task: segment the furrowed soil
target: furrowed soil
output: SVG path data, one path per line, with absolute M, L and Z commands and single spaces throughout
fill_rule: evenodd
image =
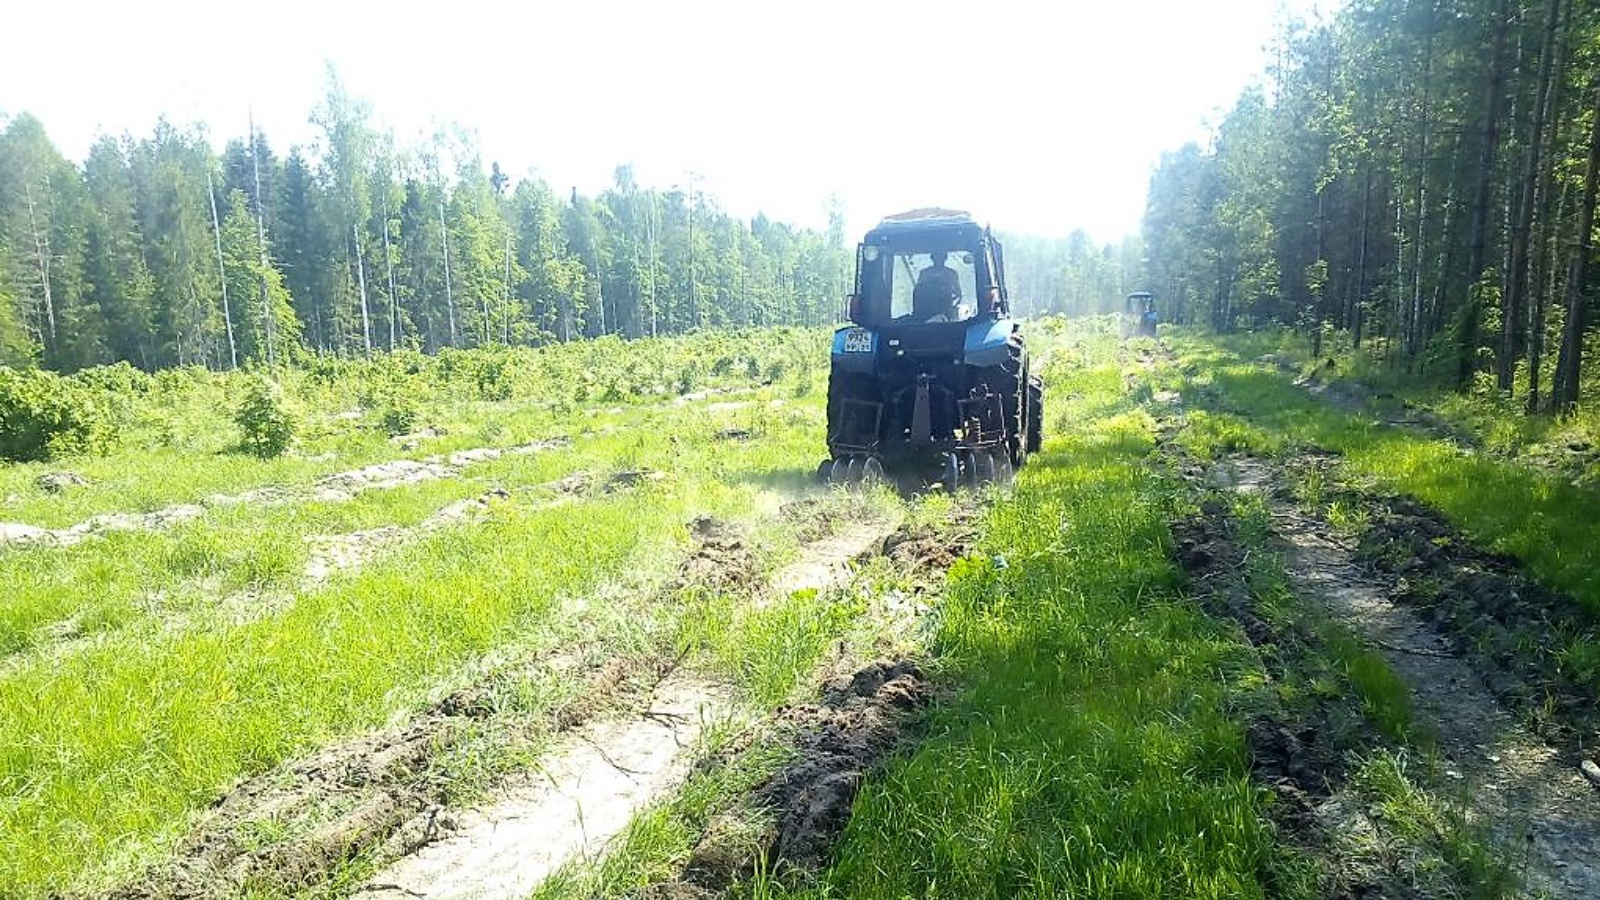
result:
M 1447 440 L 1480 467 L 1513 466 L 1462 424 L 1410 407 L 1374 420 L 1370 393 L 1277 355 L 1242 364 L 1197 339 L 1114 341 L 1102 326 L 1042 323 L 1048 440 L 1010 486 L 951 496 L 830 492 L 809 479 L 821 399 L 799 380 L 700 390 L 623 411 L 566 439 L 517 444 L 485 433 L 480 449 L 319 469 L 295 484 L 227 483 L 228 495 L 164 494 L 153 513 L 99 513 L 118 498 L 15 515 L 44 525 L 0 524 L 0 552 L 62 559 L 139 539 L 203 558 L 251 524 L 213 521 L 256 506 L 303 518 L 276 534 L 294 547 L 256 582 L 194 577 L 188 606 L 93 632 L 94 607 L 61 601 L 17 622 L 0 680 L 30 678 L 52 691 L 48 663 L 75 664 L 80 645 L 106 656 L 148 631 L 179 648 L 247 626 L 266 634 L 240 646 L 270 650 L 275 617 L 316 609 L 309 641 L 334 628 L 380 659 L 400 640 L 367 614 L 414 583 L 456 577 L 405 626 L 428 635 L 406 659 L 428 679 L 377 672 L 365 719 L 343 731 L 324 721 L 289 740 L 258 722 L 266 749 L 201 785 L 170 831 L 153 824 L 92 846 L 109 858 L 28 873 L 18 896 L 136 900 L 305 897 L 556 898 L 1161 896 L 1307 898 L 1600 897 L 1600 623 L 1587 596 L 1462 524 L 1458 507 L 1432 507 L 1397 478 L 1375 483 L 1351 433 L 1401 453 Z M 45 808 L 47 779 L 0 770 L 0 828 L 17 809 Z M 0 744 L 14 758 L 73 771 L 42 735 Z M 185 675 L 212 685 L 226 710 L 233 660 Z M 94 490 L 65 471 L 39 492 Z M 435 647 L 464 632 L 476 635 L 436 664 Z M 633 525 L 652 552 L 635 556 L 620 538 Z M 438 435 L 401 436 L 395 455 Z M 259 678 L 262 696 L 293 686 Z M 626 411 L 649 427 L 616 426 Z M 23 721 L 23 700 L 0 711 Z
M 827 689 L 822 703 L 759 716 L 742 701 L 737 687 L 683 666 L 679 658 L 663 649 L 596 662 L 592 651 L 526 661 L 451 694 L 411 724 L 336 745 L 241 785 L 222 798 L 171 858 L 106 896 L 123 900 L 147 900 L 326 891 L 344 870 L 373 872 L 345 889 L 364 896 L 522 897 L 562 867 L 599 858 L 638 811 L 677 787 L 697 767 L 708 766 L 706 729 L 770 727 L 794 735 L 797 761 L 782 783 L 761 795 L 818 807 L 812 814 L 784 824 L 785 850 L 825 843 L 842 823 L 861 773 L 893 745 L 905 704 L 920 705 L 927 686 L 918 669 L 905 665 L 873 680 L 874 667 Z M 925 528 L 906 539 L 895 518 L 836 520 L 830 504 L 802 499 L 782 506 L 779 514 L 805 539 L 794 561 L 764 580 L 759 557 L 740 529 L 706 516 L 689 523 L 696 544 L 662 594 L 662 600 L 688 592 L 748 592 L 756 609 L 773 597 L 834 590 L 845 583 L 860 560 L 881 555 L 886 543 L 900 548 L 891 558 L 921 572 L 930 561 L 909 548 L 937 545 Z M 454 798 L 447 760 L 486 739 L 503 748 L 527 748 L 528 762 L 503 774 L 479 799 L 465 806 Z M 534 721 L 501 717 L 496 700 L 528 678 L 582 680 L 572 699 Z M 566 490 L 620 490 L 650 480 L 648 471 L 603 480 L 574 478 Z M 470 513 L 465 502 L 451 520 Z
M 1563 662 L 1568 648 L 1594 639 L 1594 617 L 1581 604 L 1529 575 L 1516 558 L 1479 549 L 1437 511 L 1399 492 L 1356 489 L 1343 475 L 1340 457 L 1314 447 L 1289 446 L 1276 458 L 1236 452 L 1219 454 L 1204 464 L 1171 447 L 1179 468 L 1202 490 L 1235 497 L 1264 513 L 1266 536 L 1295 597 L 1357 640 L 1393 680 L 1406 714 L 1388 734 L 1327 728 L 1326 702 L 1300 721 L 1256 721 L 1249 732 L 1256 774 L 1284 800 L 1279 816 L 1288 834 L 1328 860 L 1341 895 L 1432 896 L 1451 893 L 1590 898 L 1600 894 L 1600 775 L 1590 756 L 1597 736 L 1593 685 Z M 1363 799 L 1358 768 L 1379 749 L 1421 757 L 1414 780 L 1440 797 L 1433 844 L 1450 876 L 1441 881 L 1417 865 L 1417 836 L 1401 815 Z M 1180 558 L 1199 577 L 1222 577 L 1216 566 L 1233 534 L 1222 503 L 1212 500 L 1205 517 L 1177 528 Z M 1372 393 L 1312 374 L 1294 382 L 1319 401 L 1364 417 Z M 1383 426 L 1474 447 L 1476 437 L 1436 417 L 1409 410 Z M 1274 632 L 1247 600 L 1213 611 L 1236 619 L 1254 644 L 1275 644 Z M 1443 831 L 1475 837 L 1492 866 L 1451 846 Z M 1377 855 L 1360 849 L 1384 843 L 1413 851 Z M 1246 565 L 1236 552 L 1220 568 L 1236 570 Z M 1182 418 L 1167 426 L 1169 437 L 1181 437 Z M 1216 406 L 1217 395 L 1198 390 L 1200 400 Z M 1342 517 L 1337 528 L 1323 514 L 1331 509 Z M 1264 357 L 1286 376 L 1294 370 Z

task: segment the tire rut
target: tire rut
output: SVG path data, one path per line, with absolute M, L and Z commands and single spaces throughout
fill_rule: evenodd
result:
M 1583 898 L 1600 896 L 1600 806 L 1594 789 L 1562 754 L 1538 738 L 1500 704 L 1483 682 L 1483 673 L 1453 652 L 1448 638 L 1390 597 L 1392 586 L 1369 573 L 1357 560 L 1351 546 L 1279 495 L 1280 477 L 1263 460 L 1235 456 L 1224 465 L 1228 490 L 1260 496 L 1269 508 L 1273 533 L 1284 543 L 1286 573 L 1298 594 L 1321 603 L 1335 619 L 1366 639 L 1408 686 L 1416 721 L 1437 741 L 1447 776 L 1460 781 L 1474 819 L 1488 827 L 1504 846 L 1527 845 L 1523 875 L 1529 888 L 1556 896 Z

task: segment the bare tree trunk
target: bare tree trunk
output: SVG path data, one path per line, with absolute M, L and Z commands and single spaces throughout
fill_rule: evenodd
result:
M 268 365 L 275 365 L 275 318 L 271 309 L 267 280 L 269 261 L 264 222 L 264 202 L 262 197 L 257 136 L 254 128 L 252 111 L 250 119 L 251 154 L 255 192 L 256 216 L 260 270 L 259 279 L 264 331 Z
M 509 346 L 511 342 L 511 301 L 510 288 L 511 236 L 509 227 L 505 235 L 504 267 L 502 309 L 503 330 L 502 343 Z
M 364 268 L 364 253 L 359 237 L 358 226 L 352 223 L 352 238 L 355 249 L 358 283 L 359 301 L 363 330 L 363 338 L 364 354 L 370 358 L 372 348 L 371 327 L 369 313 L 367 290 L 367 285 Z
M 46 347 L 53 350 L 57 341 L 56 324 L 52 293 L 51 264 L 53 256 L 49 241 L 49 236 L 40 230 L 34 201 L 30 185 L 25 185 L 25 194 L 34 245 L 41 288 L 41 303 L 45 327 L 41 329 L 41 335 L 47 337 Z
M 1566 292 L 1566 316 L 1554 383 L 1552 387 L 1552 402 L 1556 412 L 1562 414 L 1572 411 L 1579 398 L 1582 344 L 1585 333 L 1585 277 L 1593 247 L 1593 234 L 1597 189 L 1600 185 L 1600 81 L 1592 83 L 1594 97 L 1592 122 L 1583 196 L 1580 205 L 1576 248 L 1571 261 Z
M 1370 162 L 1364 169 L 1364 182 L 1357 269 L 1356 288 L 1349 315 L 1349 321 L 1353 334 L 1353 341 L 1355 348 L 1359 349 L 1362 343 L 1364 319 L 1364 306 L 1367 295 L 1367 279 L 1372 179 Z
M 1448 189 L 1443 205 L 1443 212 L 1440 230 L 1441 240 L 1433 292 L 1427 309 L 1428 323 L 1424 333 L 1425 340 L 1439 333 L 1442 328 L 1450 272 L 1454 269 L 1457 244 L 1452 238 L 1452 226 L 1458 204 L 1455 179 L 1448 182 Z M 1453 137 L 1449 168 L 1452 173 L 1459 172 L 1459 160 L 1463 143 L 1459 134 Z
M 1503 308 L 1501 350 L 1497 375 L 1500 391 L 1512 392 L 1515 360 L 1517 356 L 1516 327 L 1524 305 L 1530 265 L 1529 242 L 1536 199 L 1535 187 L 1542 160 L 1542 142 L 1552 102 L 1552 80 L 1560 6 L 1560 0 L 1548 0 L 1542 43 L 1536 102 L 1528 146 L 1521 175 L 1520 194 L 1511 233 L 1511 246 Z M 1530 393 L 1537 393 L 1537 375 L 1530 370 Z M 1530 328 L 1529 341 L 1537 341 Z
M 388 292 L 389 318 L 389 351 L 394 351 L 397 347 L 401 327 L 398 312 L 398 297 L 394 275 L 393 258 L 388 226 L 387 199 L 387 185 L 382 194 L 381 214 L 383 218 L 383 240 Z
M 453 300 L 453 289 L 451 279 L 448 233 L 445 215 L 445 206 L 441 201 L 439 208 L 444 267 L 450 346 L 454 347 L 457 342 L 457 325 Z
M 222 250 L 220 223 L 211 172 L 207 169 L 208 196 L 213 220 L 215 244 L 222 304 L 229 352 L 230 368 L 237 369 L 238 365 L 236 346 L 227 289 L 227 279 Z
M 1552 210 L 1550 196 L 1554 183 L 1554 164 L 1540 166 L 1536 179 L 1534 203 L 1538 218 L 1538 264 L 1530 264 L 1529 279 L 1530 284 L 1528 361 L 1530 384 L 1526 410 L 1530 415 L 1538 412 L 1541 406 L 1540 387 L 1546 351 L 1547 312 L 1559 290 L 1559 242 L 1557 232 L 1567 202 L 1568 192 L 1564 187 Z M 1565 78 L 1555 76 L 1549 83 L 1548 111 L 1549 147 L 1552 155 L 1561 144 Z M 1553 68 L 1557 74 L 1565 71 L 1573 9 L 1572 0 L 1567 0 L 1565 20 L 1568 24 L 1567 30 L 1558 31 Z M 1539 281 L 1545 281 L 1544 293 L 1539 293 Z
M 1500 0 L 1494 12 L 1492 48 L 1488 77 L 1486 110 L 1476 180 L 1466 285 L 1468 293 L 1468 304 L 1462 325 L 1457 382 L 1458 386 L 1466 386 L 1476 366 L 1482 305 L 1481 291 L 1478 283 L 1484 271 L 1493 169 L 1498 150 L 1507 38 L 1510 28 L 1511 0 Z
M 647 234 L 649 245 L 650 267 L 650 334 L 652 338 L 657 336 L 658 317 L 657 302 L 657 259 L 655 239 L 656 221 L 656 201 L 653 189 L 651 195 L 651 212 L 648 221 Z
M 1423 310 L 1422 287 L 1423 258 L 1425 249 L 1428 171 L 1431 119 L 1431 81 L 1435 24 L 1437 17 L 1437 5 L 1430 0 L 1423 63 L 1421 109 L 1419 118 L 1418 153 L 1416 161 L 1417 178 L 1415 195 L 1411 297 L 1406 342 L 1408 362 L 1415 363 L 1421 347 Z

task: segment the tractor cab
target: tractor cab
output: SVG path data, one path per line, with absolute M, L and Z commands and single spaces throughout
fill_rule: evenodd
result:
M 1156 336 L 1157 316 L 1154 303 L 1153 294 L 1148 291 L 1137 291 L 1127 294 L 1125 312 L 1125 333 L 1129 335 Z
M 850 320 L 860 326 L 875 327 L 966 322 L 978 318 L 997 318 L 1005 315 L 1009 304 L 1004 285 L 1002 248 L 986 228 L 981 227 L 965 213 L 932 208 L 888 217 L 868 233 L 858 247 L 856 289 L 850 299 Z

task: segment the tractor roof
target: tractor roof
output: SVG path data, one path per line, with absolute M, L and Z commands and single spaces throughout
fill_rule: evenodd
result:
M 967 212 L 940 208 L 922 208 L 884 217 L 866 236 L 866 243 L 887 242 L 895 238 L 921 237 L 930 236 L 936 233 L 957 234 L 968 232 L 974 237 L 981 229 Z

